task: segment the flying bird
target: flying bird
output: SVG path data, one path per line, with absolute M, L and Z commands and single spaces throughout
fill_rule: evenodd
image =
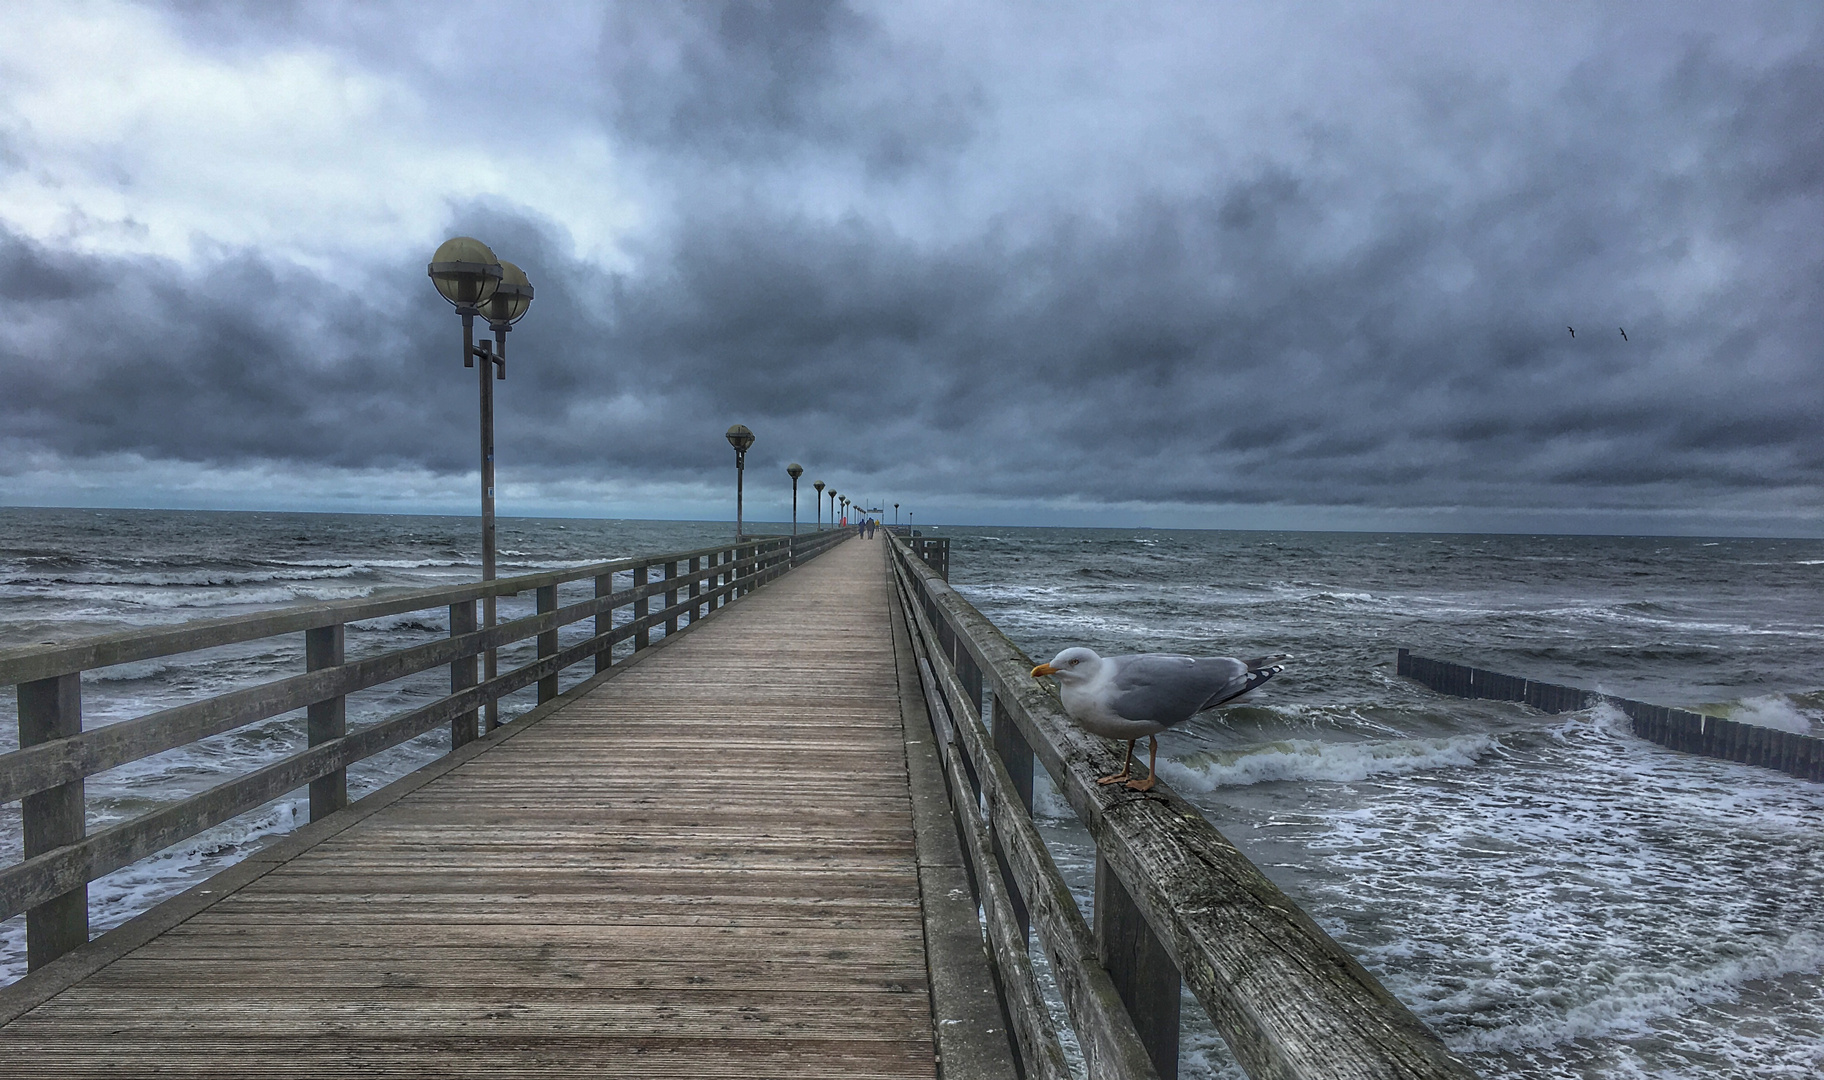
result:
M 1569 331 L 1571 337 L 1574 339 L 1575 335 L 1574 327 L 1567 326 L 1567 331 Z
M 1625 332 L 1625 328 L 1619 328 L 1622 339 L 1625 341 L 1629 340 Z
M 1203 658 L 1165 654 L 1143 654 L 1102 657 L 1088 647 L 1065 648 L 1048 663 L 1035 666 L 1031 675 L 1057 677 L 1064 711 L 1080 727 L 1102 737 L 1127 740 L 1127 749 L 1121 771 L 1098 779 L 1100 785 L 1126 780 L 1128 789 L 1148 792 L 1156 783 L 1157 734 L 1205 710 L 1233 701 L 1279 673 L 1289 654 L 1277 654 L 1246 661 L 1225 657 Z M 1149 776 L 1143 781 L 1129 778 L 1135 744 L 1139 737 L 1150 737 Z

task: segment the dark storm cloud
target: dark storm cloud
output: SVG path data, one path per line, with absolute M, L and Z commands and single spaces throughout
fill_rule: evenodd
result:
M 978 96 L 968 76 L 944 69 L 940 55 L 886 38 L 877 20 L 837 0 L 708 0 L 685 5 L 615 7 L 604 28 L 601 55 L 606 120 L 617 135 L 669 156 L 686 155 L 718 161 L 789 157 L 810 149 L 838 152 L 877 171 L 897 172 L 961 144 L 970 131 Z
M 563 225 L 508 209 L 464 208 L 451 223 L 524 265 L 540 290 L 532 314 L 511 337 L 512 375 L 500 388 L 502 459 L 557 477 L 621 470 L 683 480 L 725 467 L 721 428 L 738 419 L 759 431 L 761 460 L 797 458 L 846 482 L 1002 507 L 1139 502 L 1375 507 L 1711 507 L 1816 513 L 1824 321 L 1824 132 L 1816 105 L 1824 96 L 1816 17 L 1773 19 L 1788 41 L 1773 59 L 1684 33 L 1626 65 L 1609 56 L 1636 28 L 1610 25 L 1580 44 L 1590 55 L 1529 83 L 1451 63 L 1412 62 L 1355 113 L 1331 101 L 1218 163 L 1204 154 L 1195 123 L 1147 148 L 1125 187 L 1093 139 L 1049 170 L 984 174 L 1004 147 L 1008 89 L 927 40 L 903 41 L 878 16 L 837 4 L 706 4 L 617 7 L 582 99 L 671 202 L 626 240 L 627 267 L 609 273 L 571 256 Z M 191 271 L 155 261 L 82 257 L 7 237 L 0 258 L 30 332 L 3 346 L 13 386 L 0 413 L 10 435 L 73 457 L 126 449 L 161 458 L 470 468 L 474 386 L 455 358 L 456 321 L 424 284 L 422 258 L 363 269 L 381 287 L 352 291 L 248 250 Z M 879 209 L 833 197 L 857 187 L 878 192 Z

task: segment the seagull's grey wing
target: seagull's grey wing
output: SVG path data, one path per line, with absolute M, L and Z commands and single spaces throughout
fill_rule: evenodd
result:
M 1197 712 L 1235 696 L 1248 687 L 1248 670 L 1241 661 L 1230 658 L 1203 658 L 1154 654 L 1108 657 L 1116 664 L 1110 704 L 1116 713 L 1126 719 L 1172 725 L 1184 721 Z

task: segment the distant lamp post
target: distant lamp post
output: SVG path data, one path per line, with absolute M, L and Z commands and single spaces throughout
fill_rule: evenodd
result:
M 802 465 L 794 462 L 788 465 L 786 470 L 792 481 L 792 535 L 797 536 L 798 490 L 798 481 L 803 471 Z
M 736 451 L 737 477 L 737 528 L 736 539 L 740 540 L 744 537 L 743 514 L 743 479 L 745 454 L 755 440 L 754 434 L 744 425 L 734 424 L 726 432 L 727 440 Z
M 821 533 L 821 512 L 823 492 L 826 484 L 820 480 L 813 482 L 813 486 L 816 492 L 816 530 Z
M 838 510 L 839 494 L 836 489 L 831 488 L 828 493 L 830 501 L 832 528 L 836 527 L 838 523 Z
M 506 270 L 486 244 L 470 237 L 453 237 L 439 246 L 426 270 L 438 292 L 454 306 L 462 321 L 464 367 L 473 367 L 478 356 L 484 360 L 479 373 L 480 409 L 482 546 L 482 580 L 491 582 L 496 576 L 494 494 L 493 379 L 497 362 L 502 365 L 498 376 L 504 379 L 504 358 L 495 357 L 489 342 L 478 348 L 474 341 L 474 319 L 495 299 Z M 494 597 L 484 598 L 486 626 L 493 626 L 497 618 Z M 490 700 L 487 707 L 487 728 L 498 727 L 498 705 Z M 486 668 L 490 679 L 498 672 L 495 654 L 489 649 Z M 527 286 L 525 302 L 529 304 L 530 290 Z
M 899 522 L 899 512 L 900 504 L 896 502 L 894 503 L 895 515 L 895 528 L 897 529 Z

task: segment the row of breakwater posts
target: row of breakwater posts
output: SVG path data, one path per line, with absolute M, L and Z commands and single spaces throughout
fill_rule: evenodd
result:
M 1522 703 L 1548 713 L 1575 712 L 1606 703 L 1626 714 L 1632 734 L 1677 751 L 1777 770 L 1802 779 L 1824 782 L 1824 739 L 1797 733 L 1506 674 L 1412 654 L 1408 649 L 1399 649 L 1395 672 L 1441 693 L 1458 697 Z
M 11 1076 L 189 1075 L 505 1077 L 571 1071 L 607 1076 L 920 1076 L 952 1079 L 1177 1076 L 1181 996 L 1188 990 L 1251 1077 L 1284 1080 L 1471 1077 L 1466 1065 L 1197 811 L 1163 784 L 1144 794 L 1094 782 L 1117 766 L 1120 748 L 1075 728 L 1014 643 L 947 584 L 948 539 L 892 535 L 876 546 L 843 531 L 641 557 L 492 582 L 266 612 L 0 653 L 0 680 L 18 685 L 21 749 L 0 756 L 0 800 L 23 803 L 25 858 L 0 870 L 0 918 L 26 913 L 30 974 L 0 991 L 0 1050 Z M 311 823 L 120 926 L 89 940 L 87 884 L 232 817 L 308 787 Z M 88 730 L 81 724 L 82 671 L 302 633 L 306 671 Z M 309 745 L 132 819 L 84 832 L 83 781 L 99 772 L 302 709 Z M 1040 767 L 1095 841 L 1094 899 L 1085 912 L 1067 886 L 1030 813 Z M 386 747 L 447 727 L 448 754 L 352 803 L 345 770 Z M 448 637 L 356 660 L 343 654 L 348 624 L 440 609 L 449 612 Z M 350 731 L 346 696 L 448 666 L 449 694 Z M 478 599 L 533 592 L 536 614 L 477 629 Z M 539 705 L 493 731 L 477 731 L 487 702 L 536 685 Z M 491 680 L 478 678 L 484 651 L 532 638 L 538 656 Z M 560 694 L 558 673 L 592 663 L 595 674 Z

